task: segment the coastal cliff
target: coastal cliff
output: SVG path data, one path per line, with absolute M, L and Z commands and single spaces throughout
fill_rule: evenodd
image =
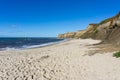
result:
M 120 14 L 119 12 L 116 16 L 106 19 L 97 24 L 89 24 L 89 25 L 86 30 L 79 31 L 75 32 L 71 32 L 63 34 L 59 34 L 59 36 L 57 37 L 62 38 L 81 38 L 85 39 L 89 38 L 102 40 L 102 43 L 113 43 L 114 44 L 115 42 L 116 45 L 120 45 Z

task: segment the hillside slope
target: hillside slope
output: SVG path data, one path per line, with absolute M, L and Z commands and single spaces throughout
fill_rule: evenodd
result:
M 111 18 L 109 18 L 100 22 L 101 23 L 95 24 L 89 24 L 88 28 L 86 30 L 74 32 L 64 33 L 66 34 L 61 34 L 57 37 L 62 38 L 81 38 L 86 39 L 87 38 L 98 39 L 102 40 L 102 43 L 111 43 L 116 45 L 120 45 L 120 13 L 115 16 Z

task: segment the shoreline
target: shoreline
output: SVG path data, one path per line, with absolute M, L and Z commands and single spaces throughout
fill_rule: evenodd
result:
M 7 47 L 5 48 L 1 48 L 0 51 L 10 51 L 19 50 L 23 50 L 32 49 L 45 47 L 54 45 L 64 42 L 71 40 L 69 39 L 64 39 L 64 40 L 52 42 L 45 43 L 37 45 L 32 45 L 28 46 L 22 45 L 26 47 L 20 48 L 11 48 Z
M 118 58 L 116 58 L 112 56 L 113 52 L 105 54 L 101 54 L 97 53 L 95 55 L 89 56 L 91 50 L 98 50 L 98 48 L 94 45 L 92 45 L 98 43 L 101 41 L 89 39 L 74 39 L 68 41 L 53 45 L 40 48 L 29 49 L 17 51 L 0 51 L 0 79 L 6 80 L 6 79 L 10 80 L 14 79 L 19 80 L 60 80 L 120 80 L 120 75 L 119 77 L 120 71 L 119 73 L 120 67 L 119 68 L 120 59 Z

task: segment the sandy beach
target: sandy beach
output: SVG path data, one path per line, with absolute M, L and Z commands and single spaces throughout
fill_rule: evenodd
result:
M 6 51 L 0 51 L 0 80 L 120 80 L 120 58 L 117 58 L 113 57 L 113 52 L 109 53 L 105 53 L 103 54 L 97 53 L 91 56 L 89 55 L 91 50 L 97 50 L 98 48 L 94 47 L 96 46 L 91 44 L 95 44 L 101 42 L 97 40 L 87 39 L 75 39 L 73 40 L 72 40 L 64 42 L 50 46 L 41 48 L 31 49 L 24 50 Z

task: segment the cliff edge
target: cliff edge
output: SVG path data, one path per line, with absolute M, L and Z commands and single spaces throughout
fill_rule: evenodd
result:
M 110 18 L 104 20 L 97 24 L 89 24 L 89 25 L 86 30 L 78 31 L 74 32 L 70 32 L 63 34 L 59 34 L 59 36 L 57 37 L 62 38 L 82 38 L 84 39 L 89 38 L 102 40 L 102 43 L 109 43 L 114 44 L 118 46 L 120 46 L 120 13 L 117 14 L 117 15 Z

